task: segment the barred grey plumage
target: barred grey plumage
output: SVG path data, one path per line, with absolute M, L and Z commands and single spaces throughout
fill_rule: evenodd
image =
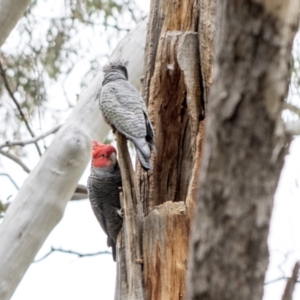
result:
M 111 153 L 115 156 L 116 151 L 111 145 L 102 145 L 94 141 L 93 152 L 93 157 L 91 169 L 91 173 L 88 179 L 88 184 L 87 184 L 89 196 L 92 208 L 97 219 L 107 236 L 107 245 L 112 247 L 113 257 L 114 261 L 116 261 L 116 243 L 118 234 L 122 226 L 122 218 L 119 194 L 122 184 L 120 171 L 118 163 L 116 159 L 108 164 L 101 162 L 110 159 Z M 101 161 L 96 162 L 98 156 Z
M 122 62 L 118 61 L 117 62 L 113 62 L 104 68 L 105 77 L 102 84 L 102 88 L 99 101 L 99 106 L 103 116 L 107 123 L 124 135 L 133 142 L 136 148 L 139 160 L 144 169 L 151 169 L 151 149 L 155 151 L 154 134 L 145 103 L 137 90 L 128 81 L 127 69 Z

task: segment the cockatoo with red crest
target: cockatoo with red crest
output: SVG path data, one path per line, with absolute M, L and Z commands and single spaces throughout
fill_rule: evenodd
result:
M 92 152 L 91 173 L 88 179 L 88 193 L 92 208 L 97 219 L 107 236 L 107 245 L 112 247 L 113 258 L 116 262 L 116 243 L 118 234 L 122 226 L 122 213 L 119 194 L 122 184 L 120 171 L 116 155 L 117 155 L 116 150 L 113 146 L 109 145 L 101 144 L 97 141 L 93 141 Z

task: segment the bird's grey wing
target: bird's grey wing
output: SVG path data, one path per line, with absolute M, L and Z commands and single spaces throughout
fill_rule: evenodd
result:
M 147 142 L 149 142 L 152 149 L 155 151 L 154 134 L 153 128 L 149 118 L 148 111 L 145 102 L 139 93 L 133 85 L 131 85 L 128 81 L 124 83 L 124 84 L 129 93 L 136 96 L 135 97 L 136 101 L 139 103 L 139 107 L 142 109 L 143 113 L 144 120 L 146 128 L 146 138 Z
M 146 126 L 143 108 L 141 104 L 141 97 L 137 91 L 132 89 L 128 86 L 128 82 L 123 80 L 119 80 L 117 81 L 111 82 L 103 86 L 100 97 L 99 105 L 103 115 L 106 120 L 111 124 L 120 132 L 126 136 L 130 139 L 135 138 L 146 137 Z

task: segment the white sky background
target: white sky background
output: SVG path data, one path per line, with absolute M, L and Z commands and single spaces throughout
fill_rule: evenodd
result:
M 116 265 L 113 261 L 111 255 L 106 254 L 93 257 L 78 258 L 74 255 L 55 252 L 41 262 L 32 264 L 11 300 L 48 300 L 52 299 L 61 300 L 65 299 L 80 300 L 85 299 L 94 300 L 113 300 Z M 293 265 L 296 260 L 300 260 L 300 240 L 299 236 L 300 220 L 299 216 L 300 208 L 300 137 L 293 142 L 284 167 L 275 199 L 269 242 L 271 256 L 266 282 L 284 276 L 290 276 Z M 76 251 L 82 253 L 91 253 L 108 250 L 106 246 L 106 237 L 95 219 L 88 200 L 69 202 L 63 218 L 50 235 L 37 255 L 37 259 L 43 256 L 53 247 Z M 76 103 L 76 94 L 80 94 L 80 82 L 84 74 L 88 71 L 89 65 L 86 60 L 81 60 L 78 64 L 65 83 L 65 87 L 68 97 L 72 103 Z M 66 105 L 60 83 L 49 87 L 50 93 L 48 107 L 65 109 Z M 20 187 L 28 175 L 24 172 L 20 172 L 20 168 L 11 161 L 1 158 L 0 174 L 4 170 L 9 171 Z M 91 52 L 95 51 L 108 52 L 109 48 L 104 38 L 100 36 L 94 36 L 91 30 L 82 37 L 82 43 L 87 42 L 91 44 Z M 285 281 L 280 281 L 266 286 L 264 300 L 280 300 L 285 285 Z M 7 178 L 0 176 L 0 199 L 5 199 L 10 195 L 16 194 L 16 190 Z M 23 160 L 32 168 L 37 161 L 34 146 L 27 146 L 29 157 Z M 5 45 L 8 49 L 18 42 L 15 33 L 10 36 Z M 150 0 L 137 0 L 139 6 L 147 13 Z M 48 7 L 44 5 L 40 15 L 51 13 L 52 4 L 49 0 Z M 89 170 L 89 166 L 80 181 L 85 185 Z M 295 299 L 300 299 L 300 284 L 297 285 Z M 120 37 L 116 37 L 111 40 L 112 50 Z M 49 122 L 45 127 L 52 128 L 50 117 Z M 282 263 L 283 274 L 277 267 Z M 51 137 L 46 140 L 51 141 Z M 126 16 L 124 21 L 126 25 Z

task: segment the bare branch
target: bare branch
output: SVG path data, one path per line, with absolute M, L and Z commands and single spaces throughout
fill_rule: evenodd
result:
M 121 205 L 124 212 L 122 232 L 122 241 L 119 247 L 117 243 L 117 256 L 120 263 L 118 263 L 116 284 L 115 299 L 123 299 L 125 294 L 127 299 L 144 299 L 142 295 L 142 282 L 141 278 L 143 278 L 142 267 L 137 261 L 140 261 L 142 256 L 141 251 L 141 229 L 141 219 L 142 217 L 140 213 L 141 209 L 139 198 L 137 188 L 135 181 L 135 175 L 128 150 L 126 137 L 116 131 L 116 137 L 120 169 L 121 171 L 123 196 L 121 199 Z
M 78 193 L 82 193 L 87 194 L 87 187 L 85 185 L 79 184 L 78 184 L 76 189 L 75 192 Z
M 3 217 L 4 214 L 2 213 L 5 213 L 7 210 L 10 204 L 10 202 L 2 203 L 4 202 L 0 201 L 0 218 Z
M 35 143 L 40 140 L 52 134 L 57 132 L 60 128 L 63 125 L 58 125 L 53 128 L 47 131 L 41 135 L 32 139 L 23 141 L 22 140 L 8 141 L 1 145 L 0 144 L 0 149 L 5 148 L 3 147 L 19 146 L 23 146 Z
M 51 247 L 51 250 L 39 259 L 34 261 L 34 263 L 35 263 L 39 262 L 43 260 L 49 256 L 54 252 L 61 252 L 63 253 L 77 255 L 79 258 L 86 257 L 96 256 L 106 254 L 113 254 L 109 251 L 101 251 L 93 253 L 80 253 L 75 251 L 69 250 L 63 250 L 65 249 Z
M 75 192 L 70 200 L 70 201 L 74 201 L 83 200 L 88 198 L 88 194 L 86 193 L 77 193 Z
M 30 169 L 25 165 L 19 157 L 12 153 L 7 151 L 4 151 L 0 149 L 0 154 L 1 154 L 6 157 L 10 159 L 16 163 L 23 168 L 23 169 L 26 173 L 30 173 Z
M 285 280 L 289 280 L 292 278 L 283 276 L 278 278 L 277 278 L 264 283 L 264 286 L 267 285 L 278 282 L 279 281 Z M 297 279 L 296 283 L 300 283 L 299 279 L 298 281 Z
M 78 184 L 72 197 L 70 200 L 73 201 L 81 200 L 86 199 L 88 198 L 88 194 L 87 187 L 83 185 Z
M 19 187 L 12 177 L 7 173 L 0 173 L 0 176 L 5 176 L 9 178 L 9 179 L 18 191 L 19 189 Z
M 282 297 L 282 300 L 292 300 L 292 296 L 294 291 L 295 285 L 297 281 L 300 266 L 299 262 L 296 262 L 294 267 L 293 269 L 292 276 L 288 282 L 287 282 L 284 293 Z
M 290 103 L 284 103 L 284 109 L 287 109 L 296 114 L 300 117 L 300 107 L 298 107 Z
M 29 132 L 32 137 L 36 137 L 35 136 L 20 106 L 18 102 L 14 96 L 14 94 L 12 91 L 6 76 L 6 73 L 3 67 L 1 60 L 0 61 L 0 74 L 3 79 L 4 84 L 8 93 L 15 104 L 18 110 L 22 120 L 23 120 Z M 42 153 L 36 141 L 35 144 L 35 145 L 38 152 L 41 157 Z
M 300 135 L 300 120 L 296 120 L 298 121 L 286 122 L 285 124 L 285 128 L 286 132 L 292 135 Z
M 5 1 L 1 0 L 1 8 L 0 29 L 0 46 L 2 46 L 6 39 L 21 17 L 25 11 L 31 1 L 29 0 L 11 0 Z
M 266 282 L 265 281 L 264 286 L 267 285 L 278 282 L 279 281 L 285 280 L 289 280 L 290 278 L 284 276 L 277 278 Z

